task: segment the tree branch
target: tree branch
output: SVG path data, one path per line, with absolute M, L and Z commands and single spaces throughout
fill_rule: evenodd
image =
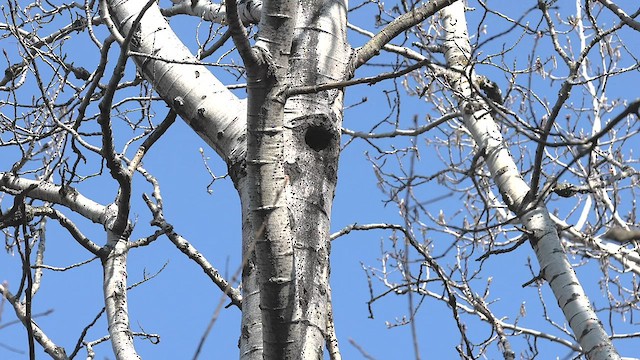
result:
M 528 204 L 527 195 L 531 190 L 522 177 L 505 143 L 499 128 L 489 112 L 485 110 L 485 106 L 471 106 L 476 102 L 483 102 L 483 98 L 473 94 L 466 76 L 450 79 L 458 95 L 459 108 L 465 109 L 464 123 L 480 149 L 484 149 L 486 164 L 508 207 L 517 214 L 525 228 L 540 265 L 542 275 L 547 281 L 575 336 L 589 359 L 621 359 L 615 349 L 591 305 L 588 298 L 568 260 L 548 211 L 544 206 Z M 471 48 L 465 17 L 463 4 L 459 3 L 442 11 L 442 25 L 446 36 L 445 41 L 447 64 L 469 73 Z
M 637 31 L 640 31 L 640 22 L 633 19 L 640 14 L 640 11 L 636 11 L 631 17 L 623 10 L 613 2 L 610 0 L 596 0 L 613 12 L 614 14 L 620 18 L 622 22 Z
M 44 215 L 50 218 L 57 220 L 61 226 L 65 228 L 78 243 L 93 254 L 97 256 L 101 253 L 101 247 L 92 241 L 83 234 L 77 226 L 62 213 L 57 210 L 50 207 L 37 207 L 33 209 L 34 215 Z
M 33 187 L 28 193 L 28 197 L 62 205 L 92 221 L 99 224 L 104 224 L 106 219 L 106 207 L 85 197 L 72 187 L 56 185 L 48 182 L 31 180 L 18 177 L 9 173 L 0 172 L 0 186 L 10 189 L 20 191 Z
M 401 70 L 394 72 L 384 73 L 379 75 L 368 77 L 337 82 L 317 85 L 301 86 L 287 89 L 284 93 L 285 98 L 297 95 L 317 93 L 321 91 L 336 89 L 342 89 L 351 85 L 364 84 L 372 85 L 384 80 L 400 77 L 423 67 L 431 64 L 430 59 L 424 59 Z
M 431 0 L 426 4 L 408 12 L 396 18 L 388 25 L 384 28 L 367 43 L 357 51 L 354 68 L 360 67 L 373 57 L 377 55 L 382 48 L 398 35 L 409 28 L 420 23 L 440 10 L 448 6 L 458 0 Z
M 152 224 L 161 228 L 164 233 L 179 250 L 201 267 L 204 272 L 223 293 L 228 296 L 234 306 L 242 308 L 242 297 L 240 293 L 236 288 L 232 287 L 230 283 L 220 275 L 219 271 L 214 267 L 210 263 L 203 254 L 190 244 L 190 242 L 174 231 L 173 226 L 166 221 L 159 207 L 153 203 L 146 193 L 143 197 L 145 202 L 153 214 L 154 218 Z
M 45 352 L 50 355 L 53 359 L 60 360 L 68 360 L 65 350 L 61 347 L 56 345 L 40 328 L 33 320 L 30 320 L 30 324 L 33 330 L 33 338 L 43 347 Z M 4 284 L 0 284 L 0 295 L 7 299 L 14 309 L 17 316 L 26 327 L 27 325 L 26 321 L 27 321 L 25 306 L 8 290 Z
M 344 128 L 342 130 L 342 134 L 354 137 L 367 139 L 390 138 L 401 136 L 408 136 L 410 137 L 419 135 L 436 128 L 446 122 L 455 118 L 462 116 L 462 113 L 456 112 L 454 113 L 448 114 L 438 119 L 432 121 L 426 125 L 418 127 L 414 129 L 396 129 L 390 132 L 376 133 L 368 133 L 355 131 Z
M 246 30 L 240 21 L 237 10 L 237 4 L 235 0 L 226 0 L 227 9 L 226 18 L 229 25 L 229 30 L 234 43 L 248 71 L 253 71 L 250 69 L 255 68 L 258 64 L 258 60 L 249 43 Z
M 154 56 L 159 59 L 134 56 L 133 58 L 141 72 L 148 80 L 154 84 L 154 88 L 170 107 L 196 131 L 225 161 L 229 161 L 232 165 L 243 160 L 246 149 L 246 120 L 245 116 L 246 102 L 239 99 L 204 66 L 194 64 L 198 62 L 176 35 L 160 12 L 158 5 L 154 3 L 145 14 L 137 28 L 132 28 L 132 22 L 142 9 L 143 2 L 108 0 L 109 11 L 115 22 L 120 24 L 120 31 L 124 34 L 135 32 L 136 45 L 135 52 Z M 184 63 L 172 63 L 172 59 Z

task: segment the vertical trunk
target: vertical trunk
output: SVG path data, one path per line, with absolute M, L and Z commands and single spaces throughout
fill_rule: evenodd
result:
M 260 99 L 249 95 L 247 176 L 249 185 L 245 191 L 240 190 L 244 204 L 251 198 L 251 208 L 247 214 L 251 218 L 252 230 L 248 235 L 255 236 L 255 254 L 250 239 L 245 238 L 245 256 L 248 260 L 243 272 L 243 320 L 241 344 L 241 356 L 245 359 L 322 359 L 327 324 L 328 274 L 330 212 L 337 178 L 337 166 L 342 115 L 342 92 L 335 90 L 283 99 L 281 95 L 287 86 L 313 85 L 340 80 L 343 76 L 351 51 L 346 42 L 346 3 L 342 1 L 302 0 L 294 16 L 295 26 L 289 48 L 282 50 L 288 54 L 287 63 L 278 65 L 276 54 L 270 49 L 277 71 L 284 66 L 289 69 L 282 78 L 277 74 L 271 83 L 262 80 L 249 86 L 269 84 L 269 89 L 260 90 L 266 95 L 264 104 L 257 107 L 255 101 Z M 270 34 L 263 31 L 270 4 L 264 3 L 259 39 L 270 45 L 273 40 Z M 254 338 L 260 331 L 256 311 L 262 311 L 263 354 Z M 256 297 L 256 292 L 260 291 L 260 309 Z M 278 35 L 283 35 L 283 29 L 278 28 Z
M 111 342 L 116 359 L 123 360 L 135 360 L 140 359 L 135 350 L 133 340 L 128 314 L 127 287 L 127 261 L 128 243 L 126 238 L 123 238 L 108 230 L 107 246 L 105 248 L 108 252 L 102 260 L 104 275 L 103 286 L 109 333 L 111 337 Z
M 286 77 L 289 66 L 289 59 L 297 0 L 265 1 L 263 5 L 257 49 L 259 53 L 256 64 L 247 64 L 248 111 L 247 116 L 247 178 L 249 194 L 249 216 L 253 237 L 253 246 L 249 250 L 255 253 L 262 325 L 263 359 L 287 359 L 297 357 L 296 342 L 290 340 L 294 291 L 293 247 L 292 228 L 287 201 L 288 183 L 284 167 L 284 102 L 281 93 L 287 84 Z
M 245 103 L 234 96 L 202 66 L 183 63 L 195 60 L 174 35 L 154 4 L 145 14 L 135 34 L 134 50 L 182 62 L 176 63 L 141 56 L 134 59 L 158 92 L 181 117 L 226 160 L 240 196 L 243 210 L 243 311 L 240 350 L 242 359 L 285 358 L 317 359 L 322 357 L 327 318 L 329 231 L 330 212 L 336 183 L 342 110 L 342 91 L 335 90 L 285 99 L 287 86 L 313 85 L 342 80 L 351 50 L 346 41 L 346 23 L 347 3 L 343 0 L 296 0 L 264 2 L 258 42 L 266 64 L 248 79 L 250 103 L 247 108 L 248 121 L 246 138 L 243 132 Z M 131 30 L 131 22 L 144 4 L 133 1 L 109 1 L 106 8 L 115 24 L 113 31 L 125 37 Z M 244 146 L 245 138 L 253 143 L 246 150 L 253 152 L 245 157 Z M 272 347 L 263 354 L 264 346 Z
M 290 181 L 291 189 L 288 200 L 293 226 L 294 244 L 295 291 L 294 316 L 295 326 L 293 335 L 301 344 L 299 359 L 322 359 L 327 326 L 329 283 L 329 259 L 330 247 L 329 236 L 331 209 L 337 180 L 338 160 L 340 145 L 340 131 L 342 124 L 342 91 L 333 90 L 293 97 L 288 100 L 285 109 L 286 146 L 285 151 L 286 173 Z M 292 86 L 314 85 L 342 80 L 349 62 L 351 49 L 346 40 L 347 2 L 339 0 L 302 0 L 298 14 L 290 64 L 290 79 Z
M 590 359 L 616 359 L 620 358 L 596 315 L 565 254 L 556 229 L 546 208 L 542 205 L 531 206 L 526 200 L 530 188 L 521 176 L 503 140 L 497 125 L 490 114 L 490 110 L 479 95 L 473 95 L 467 76 L 460 75 L 450 81 L 458 95 L 459 107 L 464 110 L 464 122 L 474 138 L 478 146 L 485 154 L 485 161 L 504 200 L 512 211 L 516 213 L 529 233 L 530 243 L 536 254 L 541 270 L 541 274 L 551 287 L 557 301 L 585 354 Z M 469 63 L 471 51 L 463 3 L 459 1 L 441 11 L 445 40 L 445 54 L 448 65 L 463 74 L 471 75 Z
M 246 182 L 246 173 L 235 181 L 235 185 L 239 193 L 242 206 L 242 252 L 243 256 L 242 283 L 242 310 L 241 329 L 239 342 L 240 352 L 240 358 L 244 360 L 262 360 L 263 339 L 262 334 L 262 323 L 260 305 L 260 297 L 253 239 L 254 239 L 252 228 L 248 214 L 248 209 L 250 202 L 250 192 Z

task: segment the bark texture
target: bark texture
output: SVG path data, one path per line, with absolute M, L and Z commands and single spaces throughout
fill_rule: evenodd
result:
M 445 54 L 448 66 L 458 71 L 458 76 L 450 79 L 453 88 L 458 94 L 459 107 L 464 111 L 464 123 L 476 142 L 480 151 L 484 152 L 485 161 L 506 204 L 518 216 L 529 235 L 530 243 L 536 254 L 541 270 L 541 275 L 549 284 L 571 328 L 588 359 L 620 359 L 608 336 L 593 309 L 575 273 L 568 260 L 561 243 L 554 223 L 545 207 L 532 201 L 527 201 L 530 188 L 522 177 L 503 140 L 502 136 L 489 108 L 478 94 L 474 95 L 468 79 L 472 77 L 470 62 L 471 50 L 464 11 L 464 3 L 457 2 L 441 11 L 442 23 L 445 34 Z
M 154 4 L 145 12 L 137 29 L 132 29 L 132 23 L 145 6 L 145 1 L 107 1 L 107 12 L 117 28 L 112 31 L 118 31 L 123 38 L 134 30 L 133 38 L 129 50 L 142 74 L 154 85 L 154 89 L 199 136 L 227 162 L 235 164 L 243 158 L 246 147 L 245 140 L 245 101 L 238 98 L 232 93 L 204 66 L 199 64 L 197 58 L 193 56 L 176 35 L 160 12 L 158 5 Z
M 344 78 L 352 50 L 346 42 L 347 2 L 331 0 L 300 0 L 278 2 L 265 2 L 262 7 L 258 45 L 254 50 L 260 60 L 255 68 L 247 67 L 250 105 L 233 95 L 207 69 L 200 65 L 175 35 L 155 4 L 146 11 L 138 27 L 133 29 L 131 24 L 145 4 L 137 1 L 109 1 L 106 10 L 115 25 L 112 30 L 124 38 L 133 30 L 131 54 L 144 75 L 167 102 L 200 136 L 226 160 L 241 200 L 243 212 L 243 314 L 240 347 L 241 359 L 281 358 L 322 359 L 327 325 L 329 222 L 336 181 L 342 111 L 342 92 L 337 89 L 287 98 L 288 87 L 336 82 Z M 252 140 L 247 158 L 247 137 Z M 265 346 L 272 348 L 263 354 Z
M 140 359 L 135 350 L 133 342 L 133 335 L 130 329 L 130 323 L 128 313 L 127 284 L 127 265 L 128 239 L 118 235 L 107 229 L 107 245 L 108 253 L 102 260 L 104 272 L 103 288 L 108 325 L 108 329 L 111 339 L 112 347 L 117 360 L 135 360 Z
M 254 237 L 254 244 L 255 258 L 258 271 L 258 280 L 262 326 L 263 359 L 293 359 L 298 352 L 290 337 L 294 295 L 293 244 L 292 229 L 286 200 L 287 182 L 284 166 L 284 99 L 282 95 L 289 66 L 289 57 L 292 39 L 297 0 L 269 1 L 264 3 L 256 53 L 249 53 L 250 58 L 244 58 L 248 73 L 247 154 L 247 176 L 249 195 L 249 215 Z
M 277 27 L 272 22 L 287 22 L 289 17 L 279 18 L 286 12 L 270 10 L 273 4 L 264 2 L 257 47 L 259 55 L 274 63 L 249 81 L 248 126 L 249 130 L 247 171 L 249 180 L 248 194 L 241 194 L 243 202 L 251 198 L 250 222 L 255 241 L 245 237 L 245 255 L 248 260 L 243 276 L 243 317 L 241 353 L 245 359 L 321 359 L 327 330 L 329 259 L 329 227 L 331 207 L 337 179 L 337 166 L 342 115 L 342 92 L 337 90 L 325 91 L 316 94 L 287 97 L 287 88 L 333 82 L 343 79 L 350 56 L 350 48 L 346 42 L 346 3 L 339 1 L 301 1 L 292 17 L 294 28 L 287 48 L 282 50 L 287 56 L 278 56 L 273 49 L 283 45 L 284 25 L 278 25 L 276 33 L 269 30 Z M 264 344 L 256 343 L 255 336 L 261 324 Z M 256 311 L 246 308 L 259 305 L 262 319 L 255 318 Z

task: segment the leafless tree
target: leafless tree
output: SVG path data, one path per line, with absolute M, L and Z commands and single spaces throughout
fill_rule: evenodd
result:
M 29 356 L 34 359 L 38 345 L 54 359 L 74 358 L 82 350 L 94 359 L 96 345 L 109 341 L 116 359 L 139 359 L 134 340 L 141 337 L 156 343 L 161 335 L 131 330 L 128 293 L 134 285 L 127 280 L 129 252 L 143 252 L 159 238 L 166 238 L 204 272 L 232 307 L 240 309 L 239 356 L 243 359 L 321 359 L 326 349 L 331 359 L 341 359 L 331 301 L 329 254 L 331 242 L 353 231 L 386 230 L 379 262 L 363 266 L 369 284 L 371 317 L 380 299 L 400 294 L 408 315 L 389 326 L 409 326 L 415 359 L 428 351 L 421 347 L 419 311 L 428 304 L 446 308 L 458 331 L 459 344 L 454 350 L 460 358 L 473 359 L 499 353 L 506 359 L 556 356 L 560 351 L 572 358 L 620 359 L 618 344 L 640 336 L 633 328 L 640 292 L 636 193 L 639 181 L 637 155 L 640 102 L 630 87 L 640 68 L 636 49 L 640 10 L 606 0 L 521 2 L 504 9 L 484 1 L 379 2 L 226 0 L 223 4 L 203 0 L 70 2 L 60 5 L 12 0 L 2 7 L 1 38 L 6 70 L 0 84 L 2 227 L 7 252 L 20 258 L 20 280 L 0 285 L 0 293 L 26 330 Z M 166 215 L 160 182 L 142 163 L 179 116 L 224 162 L 241 202 L 242 254 L 237 275 L 226 275 L 193 246 Z M 56 342 L 56 330 L 39 326 L 32 307 L 47 271 L 65 271 L 83 266 L 95 259 L 103 268 L 103 308 L 73 345 Z M 355 142 L 370 148 L 367 155 L 387 205 L 396 205 L 400 217 L 369 224 L 355 224 L 329 234 L 340 152 Z M 529 278 L 511 286 L 535 289 L 545 326 L 529 326 L 525 319 L 529 307 L 515 294 L 495 295 L 492 280 L 517 266 L 529 268 Z M 60 269 L 46 263 L 46 233 L 54 223 L 88 252 L 89 259 Z M 356 103 L 354 111 L 367 114 L 362 121 L 343 123 L 345 88 L 381 83 L 388 104 Z M 85 334 L 104 315 L 104 336 L 90 341 Z M 88 235 L 88 220 L 102 227 L 102 240 Z M 188 30 L 171 27 L 168 19 L 190 18 Z M 500 303 L 522 301 L 517 313 L 505 313 Z M 133 206 L 142 195 L 146 214 L 134 214 Z M 202 307 L 220 310 L 225 303 L 202 302 Z M 577 277 L 575 269 L 589 268 L 589 278 Z M 547 309 L 557 305 L 564 316 L 552 316 Z M 367 344 L 353 344 L 367 357 Z M 177 38 L 186 32 L 196 40 Z M 442 199 L 457 201 L 444 207 Z

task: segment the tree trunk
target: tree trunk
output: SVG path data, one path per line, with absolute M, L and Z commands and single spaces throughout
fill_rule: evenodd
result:
M 489 108 L 480 95 L 474 94 L 468 79 L 473 78 L 470 63 L 471 50 L 464 11 L 464 3 L 459 1 L 441 11 L 445 40 L 445 55 L 448 66 L 456 70 L 457 77 L 449 79 L 454 91 L 458 94 L 459 107 L 463 110 L 465 125 L 484 154 L 485 161 L 504 200 L 508 206 L 519 218 L 528 233 L 530 243 L 536 254 L 541 270 L 541 275 L 550 285 L 559 305 L 584 352 L 588 359 L 620 359 L 601 323 L 597 317 L 566 256 L 555 226 L 542 202 L 528 201 L 530 188 L 522 177 L 505 144 Z
M 287 88 L 338 81 L 344 76 L 350 53 L 346 40 L 346 4 L 338 1 L 302 1 L 293 15 L 295 25 L 289 41 L 281 37 L 286 35 L 285 25 L 278 24 L 277 31 L 268 31 L 276 27 L 270 22 L 283 20 L 263 14 L 276 13 L 279 17 L 287 12 L 269 10 L 273 4 L 264 2 L 258 47 L 267 49 L 266 60 L 274 62 L 254 77 L 249 77 L 247 182 L 247 194 L 240 191 L 244 209 L 249 199 L 252 238 L 245 238 L 243 247 L 248 261 L 243 274 L 243 291 L 244 295 L 241 352 L 244 359 L 305 359 L 321 359 L 327 330 L 330 214 L 336 182 L 342 112 L 342 93 L 335 90 L 287 98 Z M 261 311 L 263 344 L 256 343 L 253 338 L 259 330 L 256 311 Z M 289 56 L 278 56 L 274 51 L 282 51 Z
M 256 52 L 266 56 L 259 70 L 247 66 L 250 104 L 238 99 L 203 66 L 187 64 L 196 61 L 175 35 L 153 3 L 134 32 L 133 51 L 154 55 L 154 57 L 134 56 L 137 65 L 159 94 L 227 163 L 242 203 L 243 235 L 242 325 L 240 343 L 241 359 L 322 359 L 327 323 L 329 236 L 330 215 L 336 183 L 342 116 L 342 92 L 338 90 L 323 91 L 315 94 L 288 97 L 286 91 L 290 87 L 313 85 L 343 80 L 352 50 L 346 42 L 346 2 L 331 0 L 301 0 L 296 3 L 282 2 L 264 2 L 258 42 L 264 44 Z M 132 29 L 131 24 L 145 4 L 138 1 L 109 1 L 106 9 L 114 21 L 113 32 L 125 38 Z M 280 27 L 290 21 L 292 32 Z M 277 47 L 270 42 L 279 37 Z M 247 151 L 247 137 L 252 144 Z M 252 120 L 247 124 L 247 111 Z
M 117 360 L 136 360 L 140 359 L 135 350 L 128 313 L 127 286 L 127 266 L 128 240 L 110 230 L 107 230 L 107 245 L 104 249 L 109 249 L 102 260 L 104 272 L 103 288 L 108 325 L 108 331 L 110 335 L 112 347 Z

